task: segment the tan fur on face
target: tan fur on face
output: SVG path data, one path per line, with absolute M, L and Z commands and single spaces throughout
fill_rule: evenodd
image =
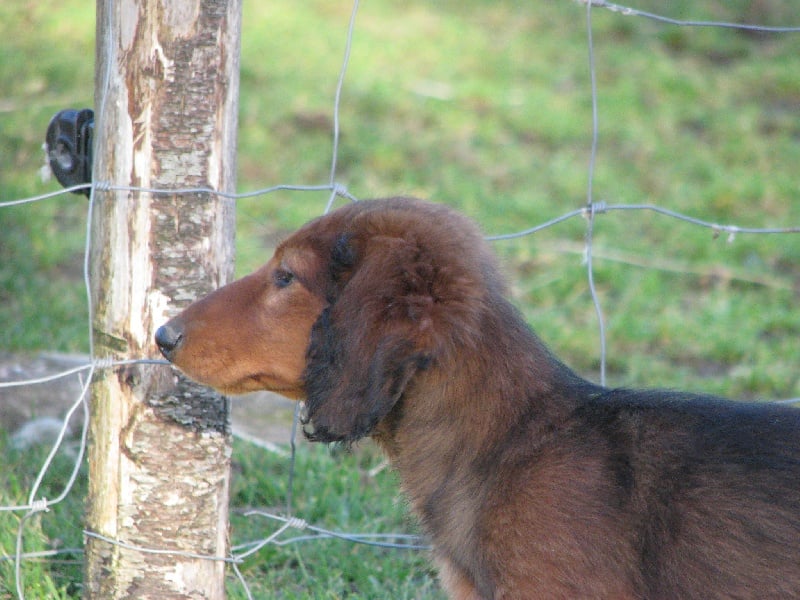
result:
M 305 365 L 305 353 L 311 326 L 324 306 L 323 299 L 309 287 L 309 279 L 304 275 L 319 268 L 310 252 L 280 248 L 264 267 L 195 303 L 174 320 L 172 324 L 183 329 L 184 342 L 171 361 L 188 375 L 225 393 L 236 394 L 259 390 L 271 390 L 296 399 L 303 398 L 302 375 Z M 281 289 L 276 280 L 283 271 L 292 272 L 297 279 L 293 284 Z M 209 327 L 213 328 L 214 335 L 210 335 Z

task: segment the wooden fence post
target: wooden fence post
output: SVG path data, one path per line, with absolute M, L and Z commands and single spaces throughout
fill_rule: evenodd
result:
M 232 278 L 235 202 L 206 193 L 158 194 L 115 187 L 170 189 L 201 187 L 234 192 L 241 0 L 97 0 L 94 181 L 98 183 L 93 203 L 91 268 L 95 356 L 119 359 L 156 357 L 153 331 L 180 308 Z M 228 515 L 230 436 L 227 400 L 178 376 L 168 365 L 133 365 L 97 371 L 92 389 L 87 522 L 85 598 L 93 600 L 200 598 L 224 598 L 224 562 L 186 556 L 182 553 L 223 558 L 228 554 Z M 146 553 L 92 536 L 98 534 L 129 545 L 176 553 Z

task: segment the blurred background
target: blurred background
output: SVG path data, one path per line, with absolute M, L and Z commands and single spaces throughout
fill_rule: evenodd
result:
M 476 219 L 490 236 L 535 226 L 586 204 L 592 134 L 592 104 L 586 6 L 570 0 L 544 2 L 453 0 L 435 2 L 372 0 L 360 6 L 341 102 L 337 180 L 358 198 L 409 194 L 454 205 Z M 711 222 L 749 227 L 800 227 L 800 34 L 673 26 L 594 7 L 591 15 L 600 132 L 592 197 L 609 204 L 652 204 Z M 608 385 L 683 388 L 745 399 L 800 398 L 800 238 L 798 234 L 729 236 L 649 212 L 625 211 L 597 215 L 594 230 L 594 277 L 606 322 Z M 351 2 L 330 0 L 245 2 L 242 35 L 238 170 L 238 192 L 285 184 L 326 184 L 331 170 L 334 93 L 344 52 Z M 50 118 L 61 109 L 93 107 L 95 4 L 84 0 L 4 0 L 0 6 L 0 203 L 61 189 L 57 181 L 43 177 L 45 131 Z M 88 351 L 88 326 L 82 271 L 88 201 L 84 196 L 68 195 L 0 210 L 0 359 L 17 367 L 44 355 L 81 355 Z M 515 303 L 553 351 L 584 375 L 597 381 L 600 365 L 600 335 L 583 262 L 585 220 L 576 218 L 524 238 L 494 243 L 510 278 Z M 257 597 L 438 597 L 426 558 L 418 553 L 368 555 L 345 546 L 346 565 L 334 563 L 323 549 L 312 561 L 297 550 L 268 550 L 246 578 L 265 582 Z M 379 484 L 366 475 L 381 461 L 368 449 L 334 462 L 323 451 L 309 450 L 307 469 L 332 476 L 324 503 L 309 489 L 308 510 L 336 523 L 371 529 L 411 525 L 390 474 Z M 244 274 L 267 260 L 277 240 L 323 210 L 329 193 L 280 192 L 237 201 L 237 274 Z M 678 0 L 668 3 L 640 0 L 627 5 L 679 19 L 725 21 L 774 26 L 800 26 L 795 0 Z M 285 461 L 239 449 L 237 505 L 276 504 L 285 490 Z M 71 597 L 80 591 L 78 557 L 69 568 L 42 566 L 40 597 Z M 42 529 L 39 543 L 52 548 L 55 539 L 80 545 L 80 489 L 55 530 Z M 25 474 L 18 482 L 0 480 L 0 495 L 25 494 Z M 28 463 L 29 456 L 8 450 L 7 464 Z M 362 491 L 376 510 L 355 509 Z M 64 533 L 64 522 L 76 522 L 77 535 Z M 388 578 L 398 586 L 389 593 L 382 587 Z M 0 520 L 0 550 L 10 552 L 4 541 Z

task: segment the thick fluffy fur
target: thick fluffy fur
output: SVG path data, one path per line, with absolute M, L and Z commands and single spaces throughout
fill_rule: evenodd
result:
M 403 487 L 432 540 L 444 584 L 454 599 L 641 598 L 645 599 L 776 598 L 800 597 L 800 411 L 785 407 L 745 404 L 677 392 L 604 389 L 580 378 L 550 354 L 506 298 L 494 258 L 474 224 L 448 208 L 407 198 L 355 203 L 312 221 L 286 240 L 263 268 L 192 305 L 156 332 L 161 351 L 188 375 L 228 393 L 268 388 L 307 401 L 307 436 L 321 442 L 351 442 L 370 435 L 384 448 L 401 477 Z

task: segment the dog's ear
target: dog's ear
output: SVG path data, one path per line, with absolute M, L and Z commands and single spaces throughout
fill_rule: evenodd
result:
M 415 242 L 401 238 L 378 236 L 365 240 L 343 235 L 334 246 L 330 262 L 331 277 L 330 304 L 322 313 L 312 328 L 304 380 L 306 396 L 306 424 L 311 423 L 313 430 L 304 430 L 308 438 L 315 441 L 350 443 L 370 434 L 378 423 L 389 414 L 418 371 L 426 369 L 433 358 L 432 327 L 436 270 L 432 262 Z

